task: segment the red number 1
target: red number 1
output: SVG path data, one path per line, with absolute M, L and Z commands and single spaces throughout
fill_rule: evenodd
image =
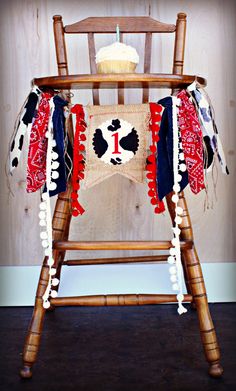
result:
M 113 154 L 121 154 L 121 151 L 120 153 L 118 149 L 119 147 L 119 134 L 118 132 L 113 134 L 112 133 L 112 137 L 114 137 L 115 138 L 114 143 L 114 152 L 111 153 Z

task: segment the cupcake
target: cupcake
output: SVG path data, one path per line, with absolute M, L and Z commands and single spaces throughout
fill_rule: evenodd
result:
M 97 72 L 100 73 L 130 73 L 135 72 L 136 67 L 139 61 L 139 56 L 135 48 L 120 42 L 116 42 L 108 46 L 102 48 L 97 52 L 96 56 Z

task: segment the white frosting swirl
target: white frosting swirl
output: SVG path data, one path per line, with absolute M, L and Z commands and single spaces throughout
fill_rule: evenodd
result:
M 135 48 L 120 42 L 116 42 L 108 46 L 100 48 L 96 55 L 96 63 L 99 63 L 103 61 L 110 60 L 118 60 L 129 61 L 138 64 L 139 60 L 139 56 Z

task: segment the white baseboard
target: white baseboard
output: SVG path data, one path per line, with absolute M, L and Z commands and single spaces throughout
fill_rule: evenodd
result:
M 124 264 L 122 265 L 102 265 L 80 266 L 70 267 L 64 266 L 62 270 L 61 284 L 59 292 L 59 296 L 70 296 L 96 294 L 129 293 L 172 293 L 171 288 L 167 264 Z M 35 294 L 40 271 L 40 266 L 0 266 L 0 306 L 33 306 Z M 208 295 L 209 302 L 236 302 L 236 262 L 230 263 L 202 263 L 202 267 Z

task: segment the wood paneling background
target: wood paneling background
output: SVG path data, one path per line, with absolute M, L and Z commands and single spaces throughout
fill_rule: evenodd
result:
M 235 77 L 236 53 L 234 41 L 236 36 L 235 32 L 236 1 L 207 0 L 203 1 L 171 0 L 93 0 L 56 0 L 6 0 L 0 2 L 1 58 L 1 92 L 0 96 L 1 118 L 1 189 L 1 246 L 0 265 L 35 265 L 41 263 L 42 253 L 39 237 L 38 214 L 39 194 L 26 195 L 25 186 L 26 152 L 19 168 L 10 179 L 10 184 L 14 197 L 9 194 L 4 167 L 10 138 L 16 116 L 30 88 L 30 82 L 33 77 L 57 74 L 52 25 L 52 15 L 61 14 L 66 25 L 90 16 L 147 15 L 166 23 L 175 23 L 177 12 L 187 12 L 187 36 L 185 62 L 185 73 L 202 75 L 208 79 L 207 90 L 211 98 L 215 110 L 218 127 L 224 145 L 230 171 L 230 177 L 222 176 L 218 169 L 217 200 L 215 198 L 210 175 L 209 178 L 209 192 L 210 202 L 214 200 L 214 207 L 204 212 L 204 193 L 195 197 L 187 190 L 187 196 L 193 224 L 196 243 L 202 262 L 229 262 L 236 261 L 235 252 L 235 160 L 235 124 L 236 86 Z M 168 215 L 155 216 L 149 203 L 146 186 L 136 185 L 124 178 L 117 176 L 81 194 L 81 201 L 85 206 L 86 214 L 72 222 L 71 239 L 103 240 L 124 239 L 122 240 L 166 238 L 171 237 L 170 222 Z M 155 37 L 152 48 L 153 52 L 151 72 L 170 72 L 172 63 L 173 37 L 164 35 Z M 74 73 L 86 73 L 89 69 L 89 61 L 86 50 L 87 41 L 85 37 L 72 36 L 67 40 L 70 71 Z M 91 102 L 91 93 L 83 90 L 75 94 L 75 100 L 84 104 Z M 138 103 L 141 99 L 141 91 L 130 91 L 126 96 L 128 103 Z M 133 35 L 126 42 L 135 46 L 141 55 L 141 48 L 144 43 L 143 37 L 137 38 Z M 112 91 L 103 91 L 101 104 L 116 102 Z M 97 48 L 113 42 L 113 36 L 98 36 Z M 151 92 L 151 99 L 155 100 L 168 95 L 169 90 Z M 82 257 L 90 257 L 96 254 L 82 253 Z M 107 257 L 113 253 L 106 252 Z

